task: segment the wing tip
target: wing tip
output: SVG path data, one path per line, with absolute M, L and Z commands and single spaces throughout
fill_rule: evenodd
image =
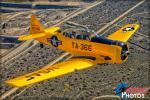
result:
M 13 87 L 22 87 L 19 85 L 14 83 L 9 80 L 5 81 L 6 84 Z
M 129 26 L 138 27 L 136 28 L 140 27 L 141 24 L 140 23 L 137 23 L 133 24 L 128 24 L 124 26 Z

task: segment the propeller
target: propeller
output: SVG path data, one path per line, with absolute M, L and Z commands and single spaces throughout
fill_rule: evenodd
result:
M 131 41 L 127 41 L 130 43 L 143 49 L 149 52 L 150 50 L 147 48 L 143 47 L 143 46 Z
M 124 50 L 122 50 L 121 55 L 122 59 L 125 59 L 130 53 L 130 51 Z
M 87 27 L 86 31 L 89 33 L 93 33 L 96 37 L 101 37 L 97 34 L 98 33 L 93 30 L 91 30 Z

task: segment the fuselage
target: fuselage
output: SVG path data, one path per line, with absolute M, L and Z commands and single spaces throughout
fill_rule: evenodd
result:
M 122 50 L 123 49 L 119 44 L 118 46 L 119 42 L 117 42 L 110 40 L 104 39 L 106 40 L 101 40 L 104 42 L 99 42 L 99 40 L 93 39 L 95 38 L 89 39 L 85 37 L 84 37 L 81 39 L 79 35 L 75 37 L 74 38 L 69 35 L 67 35 L 63 33 L 59 32 L 55 32 L 54 34 L 49 34 L 46 36 L 35 39 L 42 43 L 48 45 L 55 47 L 64 51 L 70 52 L 72 54 L 76 56 L 80 56 L 96 58 L 94 60 L 98 63 L 99 61 L 103 62 L 101 61 L 112 63 L 123 63 L 127 58 L 126 56 L 123 60 L 121 56 Z M 48 33 L 48 30 L 47 31 Z

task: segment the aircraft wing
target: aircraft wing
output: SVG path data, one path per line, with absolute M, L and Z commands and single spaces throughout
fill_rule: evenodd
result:
M 127 42 L 132 35 L 136 32 L 139 27 L 139 25 L 137 24 L 128 24 L 124 26 L 120 29 L 114 33 L 108 36 L 107 38 L 112 40 L 116 40 L 124 42 Z
M 80 70 L 91 67 L 94 65 L 96 65 L 96 64 L 93 60 L 82 58 L 75 58 L 71 59 L 67 61 L 56 64 L 55 65 L 40 69 L 40 70 L 26 74 L 22 76 L 6 81 L 5 82 L 10 85 L 13 86 L 17 87 L 21 87 L 31 84 L 39 82 L 45 80 L 60 76 L 73 72 L 77 70 Z

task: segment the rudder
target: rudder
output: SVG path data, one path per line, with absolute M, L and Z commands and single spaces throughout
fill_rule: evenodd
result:
M 37 19 L 36 16 L 32 15 L 30 19 L 30 34 L 34 34 L 44 32 L 44 28 L 41 24 Z

